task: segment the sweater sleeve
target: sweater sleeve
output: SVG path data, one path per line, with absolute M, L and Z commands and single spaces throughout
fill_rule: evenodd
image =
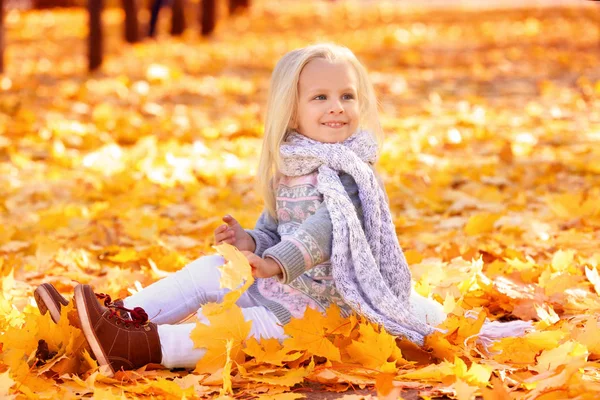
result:
M 273 258 L 281 267 L 283 274 L 281 282 L 286 284 L 291 282 L 308 270 L 317 265 L 329 260 L 331 255 L 333 228 L 329 212 L 324 202 L 319 206 L 314 214 L 305 219 L 295 232 L 291 235 L 287 236 L 274 246 L 269 248 L 263 253 L 263 257 Z M 357 184 L 350 175 L 342 174 L 340 179 L 354 205 L 356 211 L 360 221 L 363 221 L 362 211 Z
M 245 230 L 253 239 L 256 245 L 254 253 L 259 256 L 262 257 L 265 250 L 278 244 L 281 240 L 280 236 L 277 229 L 278 225 L 277 221 L 269 214 L 267 210 L 264 210 L 257 221 L 255 228 L 252 230 Z

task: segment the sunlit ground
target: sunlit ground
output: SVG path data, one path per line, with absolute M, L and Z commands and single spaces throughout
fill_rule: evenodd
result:
M 367 66 L 379 96 L 386 141 L 379 164 L 388 191 L 399 238 L 411 264 L 418 292 L 463 308 L 484 307 L 492 318 L 539 320 L 538 331 L 566 332 L 547 347 L 529 347 L 533 355 L 521 364 L 505 357 L 477 359 L 510 376 L 503 384 L 518 396 L 537 390 L 521 383 L 542 373 L 556 377 L 574 360 L 595 360 L 600 354 L 600 342 L 592 335 L 577 335 L 577 323 L 595 319 L 600 307 L 599 249 L 600 235 L 600 7 L 459 11 L 409 11 L 389 3 L 367 4 L 317 2 L 298 5 L 258 2 L 250 14 L 222 20 L 211 40 L 200 38 L 192 20 L 184 38 L 168 38 L 168 10 L 164 12 L 158 40 L 127 46 L 121 39 L 122 13 L 111 8 L 103 15 L 106 37 L 104 67 L 98 72 L 87 74 L 85 10 L 6 13 L 7 70 L 0 80 L 0 264 L 4 275 L 15 274 L 2 282 L 7 309 L 0 313 L 0 327 L 8 330 L 11 305 L 22 311 L 38 283 L 49 280 L 68 295 L 77 282 L 91 283 L 99 291 L 124 296 L 211 250 L 212 233 L 222 215 L 230 212 L 246 227 L 253 227 L 262 205 L 253 191 L 270 72 L 278 58 L 290 49 L 318 41 L 332 41 L 350 47 Z M 564 361 L 540 371 L 536 354 L 572 342 L 586 348 L 565 352 Z M 562 381 L 558 397 L 587 388 L 579 382 Z M 460 354 L 474 354 L 455 343 Z M 596 379 L 586 373 L 584 382 Z

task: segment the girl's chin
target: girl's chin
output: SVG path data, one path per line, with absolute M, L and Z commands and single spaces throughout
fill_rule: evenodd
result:
M 321 126 L 322 129 L 317 129 L 314 131 L 305 133 L 301 131 L 298 132 L 314 140 L 324 143 L 330 143 L 330 144 L 342 142 L 352 135 L 352 133 L 347 125 L 342 128 L 332 128 L 324 126 Z

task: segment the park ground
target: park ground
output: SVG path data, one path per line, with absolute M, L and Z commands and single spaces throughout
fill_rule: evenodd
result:
M 600 284 L 600 5 L 558 1 L 543 7 L 532 1 L 527 8 L 461 7 L 419 8 L 387 2 L 258 2 L 248 13 L 222 19 L 212 38 L 200 38 L 192 21 L 183 38 L 168 37 L 168 10 L 162 15 L 157 39 L 126 46 L 121 36 L 122 15 L 116 8 L 105 11 L 105 63 L 98 72 L 86 72 L 86 15 L 83 9 L 6 13 L 6 72 L 0 79 L 0 269 L 3 278 L 0 296 L 0 395 L 27 398 L 217 397 L 316 398 L 387 396 L 505 399 L 593 399 L 600 390 L 598 321 Z M 251 356 L 240 351 L 227 364 L 232 374 L 223 374 L 223 365 L 213 365 L 212 372 L 192 374 L 153 367 L 107 379 L 86 354 L 81 334 L 65 320 L 56 327 L 34 307 L 32 292 L 43 281 L 51 282 L 68 297 L 77 281 L 118 298 L 133 293 L 203 254 L 212 253 L 212 232 L 227 212 L 251 229 L 261 210 L 261 201 L 252 189 L 260 147 L 269 75 L 275 63 L 287 50 L 319 41 L 330 41 L 350 47 L 367 67 L 381 102 L 381 119 L 386 136 L 378 166 L 386 186 L 399 239 L 409 261 L 417 291 L 442 303 L 451 317 L 420 351 L 403 342 L 389 346 L 389 338 L 363 321 L 344 334 L 321 334 L 341 351 L 341 362 L 328 360 L 310 346 L 293 348 L 296 359 L 275 363 L 265 348 Z M 504 339 L 488 350 L 468 338 L 479 330 L 484 317 L 506 321 L 521 319 L 533 322 L 533 330 L 524 337 Z M 42 339 L 56 355 L 36 353 Z M 362 358 L 356 349 L 362 346 L 374 354 Z M 464 314 L 470 310 L 480 317 L 475 323 Z M 306 325 L 321 326 L 323 321 L 311 320 Z

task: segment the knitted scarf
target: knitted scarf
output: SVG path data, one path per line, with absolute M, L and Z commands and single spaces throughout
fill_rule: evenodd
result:
M 407 263 L 399 244 L 384 191 L 379 184 L 371 166 L 377 160 L 377 146 L 371 133 L 359 130 L 342 142 L 331 144 L 318 142 L 297 132 L 291 132 L 280 148 L 281 160 L 280 170 L 286 176 L 302 176 L 318 170 L 317 189 L 322 195 L 332 221 L 333 231 L 331 260 L 332 272 L 336 288 L 346 302 L 357 313 L 382 326 L 392 335 L 402 335 L 421 346 L 425 336 L 433 332 L 434 328 L 410 312 L 411 276 Z M 338 172 L 345 172 L 353 177 L 358 187 L 364 220 L 364 231 L 352 202 L 340 181 Z

